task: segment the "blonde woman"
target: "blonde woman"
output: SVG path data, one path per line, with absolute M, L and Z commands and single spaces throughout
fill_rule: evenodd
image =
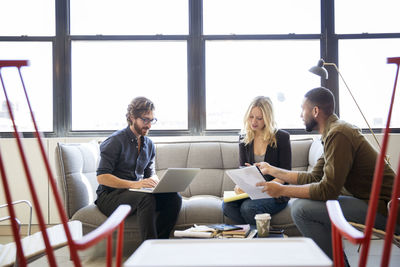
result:
M 277 167 L 289 170 L 291 169 L 291 156 L 290 135 L 285 131 L 276 128 L 272 103 L 268 97 L 260 96 L 254 99 L 249 106 L 244 117 L 244 126 L 243 133 L 240 137 L 239 148 L 240 162 L 240 166 L 245 166 L 252 165 L 259 162 L 265 162 Z M 253 200 L 248 198 L 231 202 L 223 203 L 223 209 L 224 215 L 228 217 L 238 224 L 248 224 L 255 225 L 255 214 L 268 213 L 272 215 L 277 213 L 285 208 L 289 199 L 286 197 L 268 198 Z M 269 175 L 263 175 L 267 181 L 284 182 Z M 244 192 L 236 186 L 234 190 L 238 194 Z

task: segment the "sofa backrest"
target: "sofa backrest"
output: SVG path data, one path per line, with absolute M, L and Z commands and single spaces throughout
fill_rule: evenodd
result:
M 180 193 L 185 197 L 191 197 L 197 195 L 213 195 L 218 197 L 222 196 L 224 191 L 228 191 L 233 189 L 234 185 L 233 181 L 225 173 L 226 170 L 238 168 L 239 164 L 239 147 L 238 142 L 226 142 L 222 141 L 214 142 L 208 142 L 201 141 L 197 142 L 156 143 L 156 171 L 160 177 L 166 169 L 171 167 L 182 168 L 201 168 L 200 172 L 191 184 L 185 191 Z M 292 156 L 292 170 L 305 171 L 309 168 L 309 152 L 313 139 L 308 137 L 307 139 L 295 140 L 291 140 Z
M 189 168 L 201 168 L 201 170 L 189 187 L 181 194 L 186 197 L 190 197 L 196 195 L 208 195 L 221 196 L 224 190 L 232 190 L 234 185 L 230 178 L 225 174 L 225 170 L 238 168 L 239 164 L 238 142 L 219 142 L 201 142 L 161 143 L 156 143 L 156 169 L 159 176 L 168 168 L 172 167 Z
M 224 191 L 233 190 L 234 184 L 225 172 L 226 170 L 238 168 L 239 164 L 239 147 L 237 142 L 233 142 L 217 141 L 213 142 L 202 141 L 194 142 L 186 142 L 156 143 L 156 171 L 160 177 L 166 169 L 172 167 L 181 168 L 192 167 L 201 168 L 201 171 L 188 188 L 187 190 L 180 193 L 185 197 L 189 197 L 197 195 L 213 195 L 218 197 L 222 196 Z M 58 157 L 57 172 L 58 182 L 60 187 L 68 217 L 71 218 L 74 213 L 81 208 L 93 203 L 96 198 L 96 190 L 98 185 L 96 175 L 96 171 L 99 160 L 99 147 L 98 142 L 94 142 L 76 144 L 72 143 L 58 143 L 56 156 Z M 292 170 L 307 171 L 317 160 L 322 152 L 322 147 L 320 142 L 313 142 L 313 139 L 291 140 L 292 156 Z
M 88 143 L 57 143 L 56 154 L 58 164 L 56 164 L 58 184 L 63 200 L 64 205 L 68 218 L 71 218 L 74 213 L 80 209 L 94 202 L 96 198 L 96 194 L 95 192 L 98 186 L 96 171 L 99 162 L 100 154 L 98 142 L 93 141 Z

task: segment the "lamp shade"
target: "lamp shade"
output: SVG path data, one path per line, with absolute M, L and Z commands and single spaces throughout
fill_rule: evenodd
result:
M 325 63 L 323 59 L 320 59 L 318 62 L 317 66 L 314 66 L 309 69 L 310 72 L 315 74 L 325 79 L 328 79 L 328 73 L 324 66 L 324 62 Z

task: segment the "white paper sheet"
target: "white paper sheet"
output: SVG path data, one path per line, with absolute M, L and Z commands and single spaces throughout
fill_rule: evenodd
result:
M 205 225 L 197 225 L 195 224 L 194 226 L 188 229 L 180 231 L 181 230 L 175 230 L 174 232 L 174 236 L 177 237 L 184 237 L 188 238 L 192 237 L 203 238 L 209 238 L 213 237 L 215 231 L 216 230 Z
M 266 193 L 261 191 L 263 187 L 258 187 L 255 185 L 259 182 L 265 182 L 264 178 L 257 168 L 257 167 L 253 166 L 242 168 L 239 169 L 231 170 L 226 171 L 227 175 L 245 192 L 249 195 L 251 199 L 272 198 Z

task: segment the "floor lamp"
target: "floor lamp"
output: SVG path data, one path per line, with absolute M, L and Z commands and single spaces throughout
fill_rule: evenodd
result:
M 324 66 L 334 66 L 339 75 L 346 87 L 361 114 L 368 127 L 376 142 L 379 148 L 379 150 L 381 150 L 381 146 L 367 120 L 362 111 L 350 89 L 343 77 L 336 64 L 334 63 L 328 63 L 326 62 L 322 59 L 320 59 L 317 65 L 310 68 L 309 71 L 321 77 L 321 78 L 328 79 L 328 72 Z M 386 161 L 390 164 L 387 155 L 386 157 Z

